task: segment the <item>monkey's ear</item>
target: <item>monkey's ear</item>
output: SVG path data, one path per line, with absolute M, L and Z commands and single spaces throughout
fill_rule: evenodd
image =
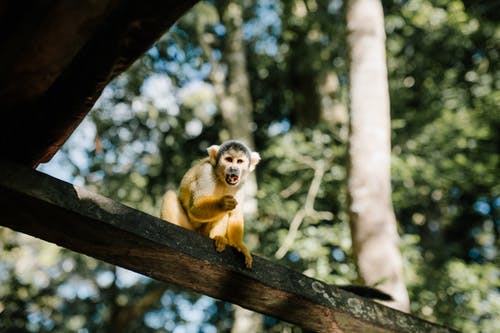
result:
M 211 145 L 207 150 L 209 156 L 209 160 L 212 165 L 215 166 L 217 163 L 217 155 L 219 150 L 219 146 L 217 145 Z
M 249 170 L 252 171 L 254 170 L 256 166 L 259 162 L 261 159 L 260 154 L 256 152 L 252 152 L 251 155 L 250 161 L 250 165 Z

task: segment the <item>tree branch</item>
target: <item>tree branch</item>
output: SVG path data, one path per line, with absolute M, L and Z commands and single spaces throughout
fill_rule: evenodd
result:
M 322 160 L 314 161 L 310 156 L 302 156 L 296 161 L 308 166 L 314 170 L 314 175 L 309 187 L 304 206 L 297 211 L 290 225 L 288 233 L 281 247 L 276 251 L 275 256 L 278 259 L 283 258 L 290 249 L 296 237 L 301 224 L 306 217 L 308 217 L 314 220 L 333 220 L 334 216 L 331 212 L 325 211 L 316 211 L 314 208 L 314 204 L 318 194 L 324 174 L 331 164 L 331 159 L 326 161 Z

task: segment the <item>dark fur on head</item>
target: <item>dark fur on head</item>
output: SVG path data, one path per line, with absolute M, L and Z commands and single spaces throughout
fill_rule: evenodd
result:
M 252 163 L 251 162 L 251 152 L 249 148 L 243 143 L 239 141 L 234 140 L 230 140 L 222 143 L 219 147 L 219 149 L 217 153 L 217 164 L 223 154 L 231 149 L 233 149 L 239 151 L 243 151 L 247 157 L 248 161 L 248 164 Z

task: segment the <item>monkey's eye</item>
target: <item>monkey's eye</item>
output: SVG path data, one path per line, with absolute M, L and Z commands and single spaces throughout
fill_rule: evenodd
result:
M 230 162 L 228 163 L 232 163 L 233 159 L 232 157 L 228 156 L 226 158 L 225 156 L 225 161 Z
M 237 162 L 239 164 L 241 164 L 245 161 L 242 159 L 238 159 Z

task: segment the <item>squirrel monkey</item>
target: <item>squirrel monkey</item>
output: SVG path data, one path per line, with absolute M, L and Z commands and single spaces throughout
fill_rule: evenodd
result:
M 221 253 L 227 244 L 244 254 L 246 267 L 251 268 L 253 258 L 243 242 L 244 220 L 241 205 L 237 205 L 242 198 L 238 194 L 245 182 L 249 173 L 253 171 L 260 160 L 260 156 L 257 152 L 253 152 L 243 143 L 231 140 L 218 145 L 211 146 L 207 149 L 208 157 L 201 160 L 188 170 L 181 180 L 178 197 L 174 191 L 168 191 L 164 194 L 160 217 L 164 220 L 209 237 L 215 241 L 216 250 Z

